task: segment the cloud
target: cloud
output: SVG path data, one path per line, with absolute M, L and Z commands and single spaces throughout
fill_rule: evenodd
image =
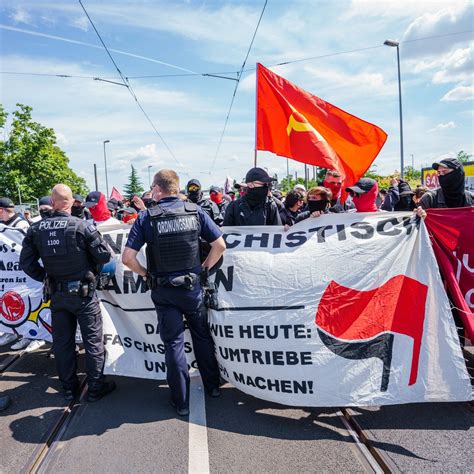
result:
M 17 7 L 10 15 L 10 17 L 15 24 L 17 24 L 21 23 L 31 25 L 33 22 L 32 17 L 29 12 L 25 9 L 21 7 Z
M 81 16 L 71 21 L 70 25 L 81 30 L 86 32 L 89 31 L 90 25 L 90 23 L 86 16 Z
M 410 58 L 432 56 L 437 56 L 441 53 L 450 52 L 454 45 L 461 43 L 466 43 L 472 37 L 472 33 L 457 34 L 449 35 L 453 33 L 467 32 L 471 31 L 474 19 L 474 4 L 470 2 L 463 2 L 461 3 L 454 3 L 447 7 L 439 10 L 433 13 L 428 12 L 423 14 L 412 21 L 403 34 L 402 41 L 407 42 L 402 45 L 403 54 L 404 58 Z M 433 38 L 421 41 L 409 42 L 414 39 L 436 36 L 443 36 L 438 38 Z M 426 5 L 426 2 L 418 2 L 418 3 Z M 406 2 L 398 2 L 402 4 Z
M 473 100 L 474 96 L 474 86 L 458 86 L 446 93 L 441 99 L 441 101 L 462 101 Z
M 431 133 L 448 129 L 452 129 L 457 127 L 456 126 L 454 122 L 452 121 L 445 123 L 440 123 L 438 124 L 433 128 L 427 131 L 430 133 Z
M 69 140 L 67 139 L 65 135 L 57 131 L 55 131 L 56 138 L 58 146 L 62 147 L 67 145 L 69 144 Z

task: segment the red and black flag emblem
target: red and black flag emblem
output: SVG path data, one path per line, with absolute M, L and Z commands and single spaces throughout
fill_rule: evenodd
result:
M 413 349 L 409 385 L 416 384 L 423 331 L 425 308 L 428 287 L 418 281 L 403 275 L 397 275 L 376 289 L 362 291 L 345 287 L 334 281 L 330 282 L 322 297 L 317 310 L 315 322 L 322 342 L 335 354 L 348 359 L 356 359 L 379 358 L 383 363 L 381 391 L 386 391 L 389 383 L 394 337 L 397 333 L 413 337 Z

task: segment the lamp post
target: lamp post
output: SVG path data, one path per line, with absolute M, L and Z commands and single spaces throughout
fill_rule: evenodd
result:
M 403 137 L 403 129 L 402 106 L 401 80 L 400 69 L 400 63 L 399 46 L 399 42 L 391 40 L 385 40 L 384 45 L 391 47 L 396 47 L 397 55 L 398 77 L 399 102 L 399 109 L 400 131 L 400 150 L 401 170 L 400 172 L 402 180 L 404 176 L 404 160 Z
M 151 181 L 150 174 L 150 170 L 152 167 L 152 165 L 148 165 L 147 170 L 148 168 L 148 170 L 149 186 L 151 190 Z
M 108 180 L 107 168 L 106 153 L 106 146 L 104 146 L 108 143 L 110 143 L 110 140 L 104 140 L 103 143 L 104 162 L 105 166 L 105 172 L 106 184 L 107 200 L 109 195 Z

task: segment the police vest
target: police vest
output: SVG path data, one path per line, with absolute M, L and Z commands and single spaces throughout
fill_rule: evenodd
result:
M 200 265 L 200 249 L 199 245 L 200 225 L 197 205 L 184 201 L 182 209 L 166 209 L 158 205 L 147 210 L 151 218 L 151 223 L 153 231 L 153 243 L 147 247 L 149 271 L 164 273 L 186 271 Z
M 67 278 L 71 280 L 76 279 L 81 279 L 85 273 L 92 268 L 91 264 L 88 259 L 86 251 L 78 247 L 77 240 L 77 234 L 79 227 L 84 226 L 83 221 L 77 218 L 69 216 L 55 216 L 41 220 L 38 224 L 36 229 L 38 236 L 38 250 L 44 266 L 46 273 L 58 281 L 63 281 Z

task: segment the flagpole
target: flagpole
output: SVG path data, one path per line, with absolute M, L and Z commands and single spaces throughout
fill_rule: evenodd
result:
M 254 167 L 257 167 L 257 131 L 258 103 L 258 63 L 256 63 L 256 84 L 255 111 L 255 137 L 254 158 Z

